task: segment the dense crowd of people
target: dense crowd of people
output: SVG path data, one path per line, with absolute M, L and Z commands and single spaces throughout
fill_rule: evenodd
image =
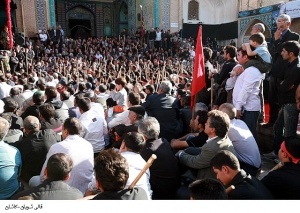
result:
M 300 199 L 297 189 L 300 184 L 298 177 L 300 170 L 300 140 L 296 136 L 300 97 L 299 35 L 289 30 L 291 19 L 286 15 L 280 15 L 277 19 L 277 29 L 272 46 L 269 50 L 264 37 L 264 24 L 258 23 L 253 26 L 249 42 L 237 49 L 234 42 L 221 48 L 216 41 L 208 39 L 204 48 L 206 86 L 196 94 L 196 101 L 191 109 L 191 95 L 195 49 L 195 39 L 182 39 L 179 33 L 165 32 L 157 28 L 145 33 L 140 28 L 132 37 L 124 32 L 119 37 L 81 38 L 67 38 L 59 25 L 56 29 L 38 32 L 39 38 L 35 40 L 26 39 L 24 46 L 16 45 L 9 51 L 1 51 L 0 97 L 0 199 L 36 199 L 45 200 L 88 199 L 103 200 L 120 199 L 125 200 L 224 199 Z M 265 176 L 261 181 L 256 178 L 261 168 L 261 156 L 257 142 L 257 125 L 264 122 L 263 81 L 267 74 L 271 76 L 269 101 L 281 107 L 275 118 L 274 131 L 274 152 L 267 154 L 278 162 L 278 167 Z M 135 179 L 153 153 L 158 157 L 135 184 Z M 273 126 L 272 119 L 265 127 Z

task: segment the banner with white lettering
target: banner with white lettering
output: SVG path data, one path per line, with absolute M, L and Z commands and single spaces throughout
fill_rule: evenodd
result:
M 298 1 L 293 1 L 285 3 L 283 3 L 280 7 L 280 14 L 284 14 L 283 13 L 287 14 L 292 18 L 296 18 L 300 17 L 300 0 L 296 0 Z

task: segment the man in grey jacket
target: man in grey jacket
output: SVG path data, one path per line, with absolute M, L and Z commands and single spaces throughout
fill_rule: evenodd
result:
M 205 132 L 208 136 L 208 139 L 205 145 L 202 146 L 202 148 L 194 148 L 193 153 L 189 154 L 187 152 L 189 151 L 180 151 L 176 154 L 178 157 L 181 164 L 188 167 L 192 169 L 197 169 L 197 179 L 210 178 L 216 178 L 214 173 L 210 164 L 211 159 L 221 150 L 226 150 L 230 151 L 236 155 L 234 148 L 232 143 L 227 136 L 229 128 L 230 122 L 229 116 L 225 113 L 217 110 L 213 110 L 208 113 L 208 119 L 205 125 Z
M 70 173 L 73 167 L 73 162 L 71 158 L 67 154 L 61 153 L 57 153 L 48 158 L 47 166 L 44 172 L 46 179 L 43 183 L 35 187 L 26 190 L 19 193 L 12 197 L 12 199 L 17 199 L 25 196 L 29 196 L 36 200 L 75 200 L 83 197 L 82 193 L 79 190 L 68 185 L 65 181 L 70 178 Z

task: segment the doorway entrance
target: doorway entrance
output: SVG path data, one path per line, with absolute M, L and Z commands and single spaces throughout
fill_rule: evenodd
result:
M 95 31 L 94 16 L 92 12 L 85 8 L 80 6 L 76 7 L 75 7 L 68 11 L 66 15 L 67 19 L 68 26 L 67 33 L 68 36 L 76 39 L 81 37 L 81 39 L 86 38 L 90 36 L 95 36 Z
M 128 33 L 128 7 L 126 3 L 124 2 L 123 2 L 120 7 L 119 16 L 119 34 L 121 33 L 124 28 Z
M 76 39 L 81 38 L 81 39 L 85 39 L 90 36 L 91 36 L 91 22 L 90 20 L 76 19 L 69 19 L 69 23 L 68 23 L 71 35 L 72 38 Z

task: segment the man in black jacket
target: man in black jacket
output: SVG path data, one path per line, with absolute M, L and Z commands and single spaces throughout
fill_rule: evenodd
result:
M 146 110 L 149 116 L 155 117 L 158 121 L 160 125 L 160 136 L 170 141 L 174 138 L 180 138 L 182 131 L 182 125 L 180 121 L 179 100 L 171 96 L 172 85 L 170 81 L 162 81 L 160 85 L 158 90 L 158 94 L 154 94 L 149 97 L 147 101 L 142 104 L 142 105 Z
M 23 120 L 28 116 L 32 116 L 39 117 L 39 108 L 44 102 L 44 95 L 41 91 L 37 91 L 33 94 L 32 99 L 33 105 L 27 107 L 25 110 L 21 115 L 21 116 Z
M 13 51 L 11 56 L 10 59 L 10 63 L 9 61 L 11 73 L 14 74 L 16 70 L 19 63 L 19 60 L 15 51 Z
M 219 106 L 222 104 L 226 102 L 227 97 L 225 89 L 226 81 L 230 76 L 229 75 L 229 71 L 230 73 L 237 63 L 236 59 L 237 49 L 236 47 L 230 45 L 226 45 L 223 50 L 224 52 L 224 56 L 223 56 L 225 61 L 219 73 L 214 74 L 210 74 L 210 77 L 213 77 L 216 83 L 219 85 L 218 90 L 219 90 L 218 93 L 219 95 L 215 98 L 217 99 L 213 101 L 214 105 Z
M 283 78 L 284 74 L 284 70 L 287 64 L 283 59 L 281 55 L 282 47 L 283 43 L 287 41 L 299 41 L 299 34 L 292 32 L 289 28 L 291 24 L 291 19 L 289 15 L 285 14 L 278 15 L 276 22 L 277 26 L 277 30 L 274 34 L 274 40 L 270 49 L 270 53 L 272 57 L 272 67 L 270 72 L 269 91 L 268 97 L 270 108 L 270 114 L 269 123 L 265 127 L 273 126 L 277 118 L 279 110 L 278 97 L 278 89 L 279 85 Z
M 300 200 L 300 195 L 299 191 L 300 187 L 300 183 L 299 179 L 300 173 L 300 139 L 296 137 L 290 137 L 285 140 L 281 145 L 278 155 L 280 159 L 280 163 L 277 168 L 271 171 L 261 180 L 264 185 L 268 188 L 273 195 L 275 199 L 285 200 L 290 199 L 295 199 Z
M 146 140 L 146 144 L 144 148 L 140 154 L 145 161 L 146 161 L 150 158 L 152 154 L 156 154 L 157 158 L 149 169 L 150 171 L 150 182 L 151 188 L 153 192 L 152 197 L 153 200 L 166 200 L 175 199 L 176 192 L 180 185 L 180 177 L 178 165 L 177 161 L 169 143 L 169 142 L 162 138 L 159 138 L 160 126 L 156 118 L 152 117 L 147 117 L 149 118 L 144 119 L 139 122 L 138 131 L 139 133 L 143 134 Z
M 51 86 L 45 89 L 45 93 L 46 99 L 45 103 L 50 103 L 54 106 L 55 110 L 55 118 L 58 118 L 61 123 L 63 123 L 68 117 L 69 119 L 69 109 L 65 103 L 57 98 L 58 94 L 57 90 L 55 87 Z
M 299 112 L 297 109 L 295 97 L 297 88 L 300 82 L 300 65 L 299 56 L 300 44 L 295 41 L 288 41 L 283 44 L 281 54 L 284 61 L 288 62 L 282 79 L 279 85 L 278 92 L 278 99 L 280 110 L 276 121 L 274 125 L 274 154 L 277 154 L 280 148 L 280 145 L 284 138 L 296 136 L 297 127 L 298 123 L 298 116 Z
M 10 145 L 17 147 L 21 153 L 22 161 L 22 168 L 20 178 L 27 183 L 29 182 L 30 178 L 36 175 L 39 175 L 43 165 L 46 159 L 46 156 L 50 147 L 57 142 L 61 141 L 60 135 L 56 134 L 52 129 L 40 130 L 41 125 L 37 117 L 31 116 L 27 116 L 24 121 L 24 133 L 26 137 L 19 141 Z
M 45 173 L 46 179 L 43 183 L 35 187 L 18 193 L 11 198 L 16 199 L 26 196 L 30 196 L 35 200 L 75 200 L 83 197 L 82 193 L 77 189 L 69 186 L 65 181 L 69 179 L 71 171 L 73 167 L 73 163 L 71 158 L 66 154 L 62 153 L 58 153 L 53 155 L 48 159 L 47 166 L 44 173 Z
M 156 32 L 154 28 L 152 28 L 149 34 L 149 47 L 150 49 L 154 48 L 154 41 L 156 37 Z
M 223 55 L 225 61 L 223 66 L 222 67 L 222 68 L 218 74 L 214 74 L 214 76 L 215 82 L 219 84 L 220 86 L 229 76 L 229 72 L 231 72 L 233 68 L 237 63 L 236 59 L 237 49 L 237 48 L 233 46 L 228 45 L 223 48 L 224 53 L 224 57 Z
M 227 150 L 222 150 L 215 155 L 211 160 L 211 165 L 216 175 L 216 178 L 220 180 L 227 188 L 228 198 L 234 200 L 261 200 L 272 199 L 273 197 L 267 188 L 257 179 L 249 174 L 247 174 L 244 170 L 240 169 L 240 165 L 238 160 L 236 156 L 231 152 Z

